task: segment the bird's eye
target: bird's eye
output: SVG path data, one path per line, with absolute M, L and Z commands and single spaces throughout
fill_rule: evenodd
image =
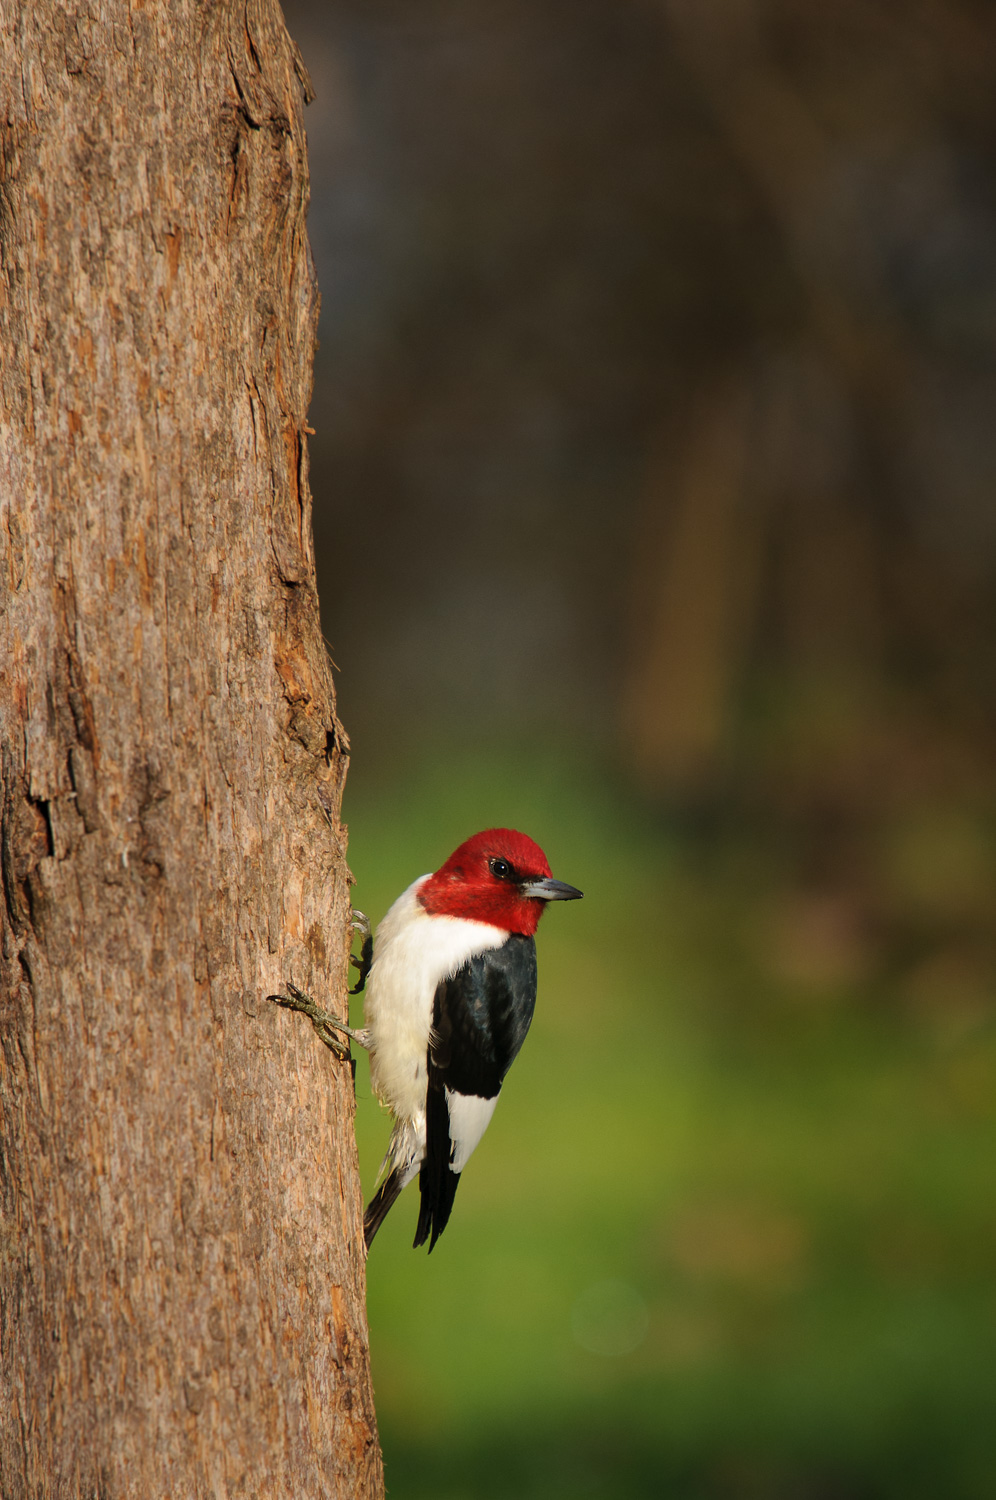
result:
M 499 879 L 509 879 L 513 873 L 511 864 L 507 860 L 500 858 L 494 858 L 489 863 L 489 867 L 492 874 Z

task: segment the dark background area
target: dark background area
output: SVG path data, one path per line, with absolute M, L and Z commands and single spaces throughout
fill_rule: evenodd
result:
M 284 6 L 317 91 L 307 117 L 312 175 L 310 230 L 323 301 L 310 448 L 321 597 L 354 757 L 347 802 L 357 903 L 378 919 L 399 889 L 489 822 L 524 826 L 587 900 L 544 921 L 538 1018 L 431 1262 L 409 1250 L 414 1202 L 400 1205 L 368 1266 L 375 1374 L 391 1493 L 404 1496 L 981 1497 L 996 1493 L 996 1171 L 996 802 L 993 791 L 996 692 L 996 19 L 988 3 L 779 0 L 510 0 L 335 3 Z M 361 1155 L 370 1187 L 386 1130 L 361 1075 Z

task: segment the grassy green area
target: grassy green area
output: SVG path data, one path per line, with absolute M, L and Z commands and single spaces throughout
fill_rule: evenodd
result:
M 511 756 L 416 768 L 389 789 L 354 777 L 347 802 L 355 901 L 377 922 L 394 896 L 473 831 L 497 823 L 520 827 L 544 845 L 555 874 L 584 888 L 585 902 L 551 909 L 539 930 L 540 989 L 535 1021 L 488 1132 L 464 1175 L 450 1225 L 431 1257 L 411 1250 L 418 1191 L 410 1189 L 380 1232 L 368 1264 L 374 1376 L 390 1494 L 402 1500 L 586 1496 L 840 1500 L 861 1497 L 986 1500 L 996 1494 L 996 1041 L 991 1005 L 906 1004 L 901 978 L 855 959 L 851 941 L 799 909 L 774 856 L 674 831 L 580 764 Z M 361 1059 L 357 1073 L 361 1166 L 368 1195 L 389 1133 Z

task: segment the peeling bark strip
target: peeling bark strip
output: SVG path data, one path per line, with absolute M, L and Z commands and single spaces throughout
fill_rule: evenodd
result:
M 302 113 L 306 76 L 274 0 L 0 1 L 0 1362 L 0 1494 L 19 1497 L 380 1496 L 382 1485 L 368 1370 L 362 1238 L 350 1075 L 264 997 L 288 977 L 344 1009 L 349 907 L 339 808 L 345 757 L 317 615 L 305 436 L 317 303 L 305 229 L 308 183 Z

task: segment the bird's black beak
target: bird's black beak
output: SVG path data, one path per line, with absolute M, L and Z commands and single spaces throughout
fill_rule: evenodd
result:
M 573 886 L 546 876 L 545 878 L 524 884 L 521 888 L 523 897 L 547 901 L 558 900 L 570 900 L 582 898 L 583 892 Z

